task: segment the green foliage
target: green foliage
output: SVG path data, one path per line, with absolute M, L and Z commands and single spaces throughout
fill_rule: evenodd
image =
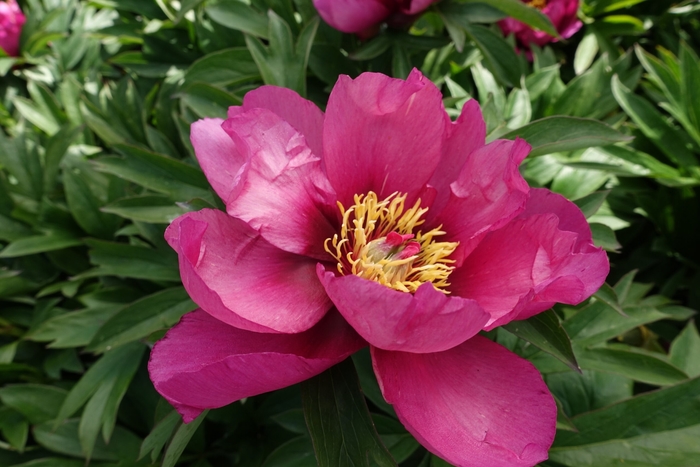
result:
M 246 92 L 266 83 L 289 87 L 324 107 L 337 75 L 374 71 L 405 78 L 415 66 L 442 89 L 446 111 L 455 119 L 468 99 L 480 101 L 489 139 L 521 137 L 534 148 L 521 170 L 531 186 L 544 186 L 575 201 L 589 221 L 595 243 L 609 251 L 613 268 L 607 285 L 579 306 L 562 306 L 488 333 L 489 337 L 532 362 L 542 373 L 559 407 L 557 437 L 546 466 L 698 466 L 700 343 L 694 310 L 700 308 L 700 168 L 700 78 L 698 5 L 691 1 L 585 0 L 580 5 L 584 29 L 570 39 L 532 50 L 532 62 L 493 24 L 508 15 L 555 36 L 553 26 L 545 14 L 518 0 L 442 0 L 409 26 L 380 28 L 372 38 L 336 32 L 318 18 L 310 0 L 20 0 L 27 17 L 19 57 L 0 57 L 0 422 L 0 465 L 36 467 L 121 466 L 236 466 L 395 465 L 421 467 L 450 465 L 428 452 L 406 431 L 382 396 L 367 349 L 306 383 L 208 411 L 188 425 L 155 391 L 147 375 L 148 348 L 194 306 L 181 286 L 176 257 L 162 236 L 168 223 L 185 211 L 222 207 L 198 166 L 189 138 L 189 124 L 203 117 L 225 118 L 228 106 L 240 105 Z

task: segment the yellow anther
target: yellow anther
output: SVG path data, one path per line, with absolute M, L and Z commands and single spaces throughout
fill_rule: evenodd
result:
M 365 195 L 354 195 L 354 205 L 346 209 L 339 201 L 338 206 L 342 219 L 341 231 L 324 242 L 324 248 L 337 262 L 337 268 L 340 274 L 353 274 L 382 284 L 393 289 L 406 292 L 415 292 L 422 283 L 431 282 L 436 289 L 448 294 L 448 278 L 453 269 L 451 265 L 454 261 L 448 258 L 458 246 L 458 242 L 438 242 L 433 239 L 446 234 L 439 226 L 427 232 L 415 230 L 425 222 L 423 216 L 429 209 L 420 207 L 420 198 L 410 209 L 405 209 L 406 194 L 395 193 L 380 201 L 374 192 L 369 192 Z M 406 240 L 395 242 L 396 234 L 402 235 Z M 387 242 L 387 237 L 392 235 L 395 243 Z
M 536 8 L 540 10 L 545 9 L 543 8 L 547 6 L 547 0 L 530 0 L 526 2 L 529 6 Z

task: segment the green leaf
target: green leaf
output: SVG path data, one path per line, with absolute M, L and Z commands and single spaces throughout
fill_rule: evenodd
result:
M 242 100 L 237 96 L 217 87 L 207 83 L 198 82 L 194 82 L 183 87 L 182 91 L 176 95 L 200 117 L 205 118 L 220 118 L 225 119 L 227 116 L 227 109 L 231 106 L 238 106 L 242 104 Z
M 460 24 L 464 29 L 467 34 L 475 43 L 482 53 L 490 69 L 502 84 L 509 86 L 515 86 L 519 85 L 522 72 L 520 64 L 520 59 L 516 54 L 512 46 L 499 35 L 487 28 L 479 25 L 464 22 Z
M 389 451 L 394 459 L 399 463 L 403 462 L 411 456 L 421 445 L 416 440 L 397 419 L 383 415 L 377 414 L 371 414 L 373 423 L 374 423 L 382 441 Z
M 689 120 L 696 130 L 700 131 L 700 89 L 697 87 L 700 82 L 700 60 L 695 52 L 686 43 L 682 42 L 680 49 L 681 83 L 681 101 L 686 112 Z
M 559 448 L 601 443 L 611 439 L 629 439 L 641 435 L 681 429 L 700 424 L 700 411 L 696 409 L 700 402 L 700 377 L 673 386 L 642 394 L 605 408 L 583 414 L 573 418 L 579 433 L 558 433 L 552 452 Z
M 557 152 L 570 151 L 592 147 L 609 145 L 614 143 L 630 141 L 632 138 L 622 134 L 605 124 L 596 120 L 562 116 L 548 117 L 533 122 L 523 127 L 503 135 L 502 138 L 508 139 L 523 138 L 533 147 L 529 157 L 539 156 Z
M 561 465 L 576 467 L 617 467 L 621 466 L 638 467 L 656 467 L 660 466 L 687 467 L 694 467 L 700 464 L 700 444 L 696 443 L 700 436 L 700 424 L 687 428 L 651 434 L 642 434 L 638 436 L 621 440 L 607 440 L 595 444 L 565 448 L 554 448 L 549 451 L 549 459 Z
M 681 370 L 663 360 L 663 355 L 644 352 L 639 349 L 627 346 L 616 346 L 612 348 L 577 349 L 576 354 L 581 368 L 613 373 L 627 377 L 636 381 L 662 386 L 673 384 L 686 380 L 688 376 Z
M 23 452 L 27 441 L 29 428 L 27 420 L 18 412 L 6 407 L 0 407 L 0 431 L 4 437 L 9 443 L 11 447 L 21 453 Z
M 564 363 L 575 371 L 580 371 L 576 358 L 572 349 L 571 342 L 560 322 L 558 317 L 554 311 L 550 309 L 546 312 L 540 313 L 526 320 L 517 321 L 513 321 L 503 326 L 509 332 L 529 342 L 538 348 L 550 354 Z
M 167 447 L 163 460 L 162 467 L 174 467 L 195 432 L 205 418 L 209 410 L 202 412 L 197 418 L 188 424 L 182 424 L 177 428 L 173 437 Z
M 37 235 L 19 239 L 10 243 L 7 247 L 0 251 L 0 258 L 12 258 L 22 256 L 59 250 L 83 244 L 80 239 L 69 233 L 57 231 L 50 231 L 43 235 Z
M 574 203 L 580 208 L 584 215 L 588 218 L 595 214 L 599 210 L 603 203 L 606 199 L 610 192 L 610 190 L 602 190 L 590 194 L 581 198 L 574 200 Z
M 40 199 L 44 191 L 43 182 L 43 174 L 39 155 L 37 151 L 28 151 L 24 138 L 17 137 L 10 139 L 5 136 L 4 131 L 0 131 L 0 164 L 16 178 L 18 191 L 31 197 L 36 200 Z
M 67 204 L 76 222 L 90 235 L 101 238 L 112 238 L 115 231 L 122 221 L 119 217 L 105 213 L 100 210 L 101 206 L 108 202 L 110 181 L 121 181 L 117 178 L 109 177 L 96 171 L 87 163 L 83 161 L 73 161 L 64 168 L 62 176 Z
M 361 466 L 380 465 L 397 467 L 396 463 L 380 440 L 367 408 L 352 361 L 348 359 L 319 375 L 302 383 L 302 399 L 305 416 L 316 454 L 319 467 Z
M 22 116 L 50 136 L 56 134 L 60 128 L 60 123 L 55 120 L 52 116 L 44 111 L 32 101 L 23 97 L 16 97 L 13 101 L 14 106 Z
M 167 442 L 172 436 L 176 426 L 181 422 L 181 417 L 177 411 L 173 410 L 156 424 L 153 429 L 143 441 L 139 453 L 139 459 L 144 458 L 150 451 L 152 462 L 156 461 L 161 451 Z
M 269 38 L 268 25 L 268 18 L 263 14 L 256 11 L 244 2 L 237 0 L 221 0 L 216 3 L 207 5 L 205 11 L 212 20 L 226 27 L 244 32 L 265 39 Z
M 12 384 L 0 388 L 0 399 L 4 405 L 12 408 L 21 413 L 33 424 L 37 424 L 51 420 L 57 416 L 59 408 L 63 403 L 68 392 L 64 389 L 54 386 L 35 384 Z
M 101 208 L 103 212 L 115 214 L 122 217 L 136 221 L 158 224 L 168 224 L 187 211 L 168 196 L 152 195 L 144 195 L 140 196 L 122 198 Z
M 677 337 L 673 342 L 670 349 L 669 355 L 671 363 L 683 370 L 691 377 L 695 377 L 700 376 L 700 336 L 695 324 L 692 320 Z
M 612 88 L 614 96 L 620 105 L 631 118 L 643 134 L 648 138 L 671 160 L 684 167 L 697 166 L 698 160 L 687 146 L 688 138 L 668 123 L 653 105 L 643 98 L 636 95 L 621 83 L 618 77 L 614 76 L 612 80 Z
M 393 406 L 386 402 L 383 396 L 374 372 L 370 353 L 368 348 L 364 348 L 352 355 L 352 359 L 356 369 L 363 393 L 373 404 L 385 412 L 395 417 L 397 417 Z
M 317 465 L 312 443 L 308 436 L 301 436 L 292 439 L 282 444 L 273 451 L 265 460 L 261 467 L 316 467 Z
M 47 141 L 45 149 L 45 164 L 43 177 L 44 191 L 50 195 L 53 191 L 58 179 L 59 166 L 68 149 L 73 142 L 82 132 L 84 128 L 65 126 L 54 135 Z
M 622 316 L 627 317 L 627 315 L 620 304 L 616 293 L 614 289 L 605 282 L 594 295 L 595 298 L 605 303 L 614 310 Z
M 99 267 L 73 277 L 77 279 L 102 275 L 110 275 L 152 280 L 180 281 L 176 255 L 171 250 L 160 250 L 139 246 L 134 246 L 126 244 L 102 241 L 94 239 L 89 239 L 85 242 L 91 247 L 90 254 L 91 262 Z
M 586 370 L 581 373 L 567 372 L 550 373 L 544 376 L 550 390 L 561 403 L 565 413 L 570 417 L 576 416 L 590 411 L 600 409 L 632 397 L 634 382 L 628 378 L 612 374 Z
M 122 346 L 105 353 L 99 360 L 92 365 L 70 391 L 60 409 L 56 419 L 55 426 L 74 414 L 85 404 L 112 375 L 118 375 L 130 380 L 138 365 L 145 348 L 141 343 L 135 343 Z
M 312 44 L 320 22 L 317 17 L 304 27 L 295 42 L 290 26 L 279 16 L 274 11 L 268 10 L 269 22 L 269 45 L 265 46 L 260 40 L 249 35 L 246 36 L 246 44 L 258 67 L 265 83 L 289 88 L 296 91 L 303 96 L 306 95 L 306 71 Z
M 574 68 L 576 75 L 580 75 L 590 67 L 594 60 L 599 48 L 596 36 L 593 32 L 587 32 L 577 47 L 574 58 Z
M 349 58 L 353 60 L 371 60 L 378 57 L 391 48 L 393 44 L 393 38 L 388 34 L 380 34 L 367 41 L 358 48 L 349 54 Z
M 590 223 L 589 225 L 591 229 L 594 245 L 602 248 L 609 252 L 619 253 L 619 251 L 622 247 L 618 241 L 614 231 L 609 226 L 599 223 Z
M 42 322 L 32 329 L 25 335 L 26 339 L 39 342 L 50 342 L 48 348 L 67 348 L 80 347 L 88 344 L 104 322 L 117 312 L 119 307 L 113 306 L 73 311 L 50 318 Z
M 98 170 L 109 173 L 124 179 L 138 184 L 157 192 L 167 194 L 179 200 L 185 201 L 198 197 L 209 198 L 208 183 L 201 170 L 177 160 L 133 146 L 118 143 L 115 147 L 124 157 L 107 157 L 96 160 L 95 164 Z
M 156 331 L 169 328 L 176 323 L 184 314 L 198 307 L 190 300 L 186 291 L 181 287 L 175 287 L 158 292 L 141 299 L 129 305 L 110 318 L 100 329 L 85 350 L 96 353 L 105 351 L 123 344 L 144 338 Z
M 602 343 L 621 335 L 639 326 L 664 319 L 672 318 L 672 316 L 664 313 L 656 307 L 641 305 L 632 305 L 624 307 L 625 314 L 623 315 L 616 311 L 607 303 L 601 301 L 593 303 L 587 306 L 565 322 L 564 326 L 573 340 L 580 346 L 590 346 Z
M 75 457 L 84 458 L 81 446 L 78 437 L 78 420 L 66 420 L 57 427 L 51 422 L 38 425 L 33 428 L 34 438 L 39 445 L 50 451 Z M 121 427 L 117 427 L 109 445 L 106 445 L 102 439 L 97 439 L 92 455 L 92 460 L 117 461 L 121 460 L 129 462 L 136 458 L 140 443 L 140 439 L 132 433 Z
M 464 3 L 482 3 L 498 9 L 507 15 L 534 28 L 545 32 L 553 37 L 560 37 L 556 29 L 547 15 L 546 15 L 539 10 L 519 0 L 465 0 Z
M 247 48 L 243 47 L 237 47 L 223 50 L 209 54 L 194 62 L 186 71 L 184 79 L 186 84 L 197 82 L 205 82 L 212 85 L 219 86 L 228 86 L 258 79 L 260 74 L 256 64 Z

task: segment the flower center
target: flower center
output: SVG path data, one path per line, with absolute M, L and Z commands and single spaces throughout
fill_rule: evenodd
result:
M 405 209 L 406 194 L 395 193 L 380 202 L 375 193 L 370 191 L 365 195 L 354 195 L 355 204 L 347 209 L 338 201 L 338 205 L 342 218 L 341 232 L 326 240 L 323 247 L 337 262 L 337 268 L 341 275 L 353 274 L 403 292 L 415 292 L 422 283 L 430 282 L 438 290 L 448 294 L 445 288 L 449 286 L 447 280 L 453 269 L 449 257 L 458 246 L 458 242 L 439 242 L 434 239 L 445 234 L 439 226 L 425 233 L 415 229 L 425 222 L 422 218 L 429 208 L 420 208 L 420 199 L 409 209 Z
M 536 8 L 540 10 L 544 9 L 547 5 L 547 0 L 529 0 L 525 2 L 530 6 Z

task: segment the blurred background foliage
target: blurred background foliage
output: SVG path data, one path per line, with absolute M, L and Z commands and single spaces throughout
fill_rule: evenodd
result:
M 323 107 L 338 75 L 377 71 L 404 78 L 415 66 L 443 89 L 447 111 L 454 117 L 469 98 L 479 99 L 487 123 L 489 139 L 523 137 L 534 147 L 521 169 L 531 186 L 545 186 L 575 201 L 589 218 L 595 241 L 609 252 L 612 269 L 607 285 L 580 307 L 565 306 L 492 332 L 488 336 L 533 362 L 540 369 L 559 404 L 559 431 L 546 466 L 646 466 L 691 467 L 700 465 L 700 345 L 694 314 L 700 307 L 700 59 L 700 5 L 697 1 L 585 0 L 579 10 L 584 26 L 573 38 L 532 51 L 533 62 L 515 52 L 513 38 L 504 38 L 494 23 L 512 12 L 512 0 L 442 0 L 406 29 L 384 28 L 368 41 L 335 31 L 318 18 L 310 0 L 21 0 L 27 19 L 21 38 L 21 57 L 0 57 L 0 455 L 0 466 L 62 467 L 143 465 L 300 467 L 317 465 L 311 439 L 357 435 L 360 452 L 342 452 L 349 465 L 447 466 L 443 460 L 429 454 L 407 433 L 379 392 L 366 352 L 337 369 L 359 382 L 368 401 L 366 406 L 356 384 L 345 387 L 334 395 L 375 425 L 360 435 L 342 419 L 326 433 L 309 432 L 305 421 L 320 415 L 305 406 L 298 385 L 210 411 L 187 426 L 154 390 L 146 372 L 149 346 L 194 306 L 180 284 L 176 256 L 162 239 L 165 226 L 182 212 L 222 206 L 198 167 L 189 140 L 189 124 L 202 117 L 225 117 L 228 106 L 240 104 L 245 92 L 265 83 L 290 87 Z M 305 383 L 322 392 L 337 383 L 331 373 Z M 373 452 L 384 443 L 396 463 Z M 519 18 L 541 24 L 542 17 Z

